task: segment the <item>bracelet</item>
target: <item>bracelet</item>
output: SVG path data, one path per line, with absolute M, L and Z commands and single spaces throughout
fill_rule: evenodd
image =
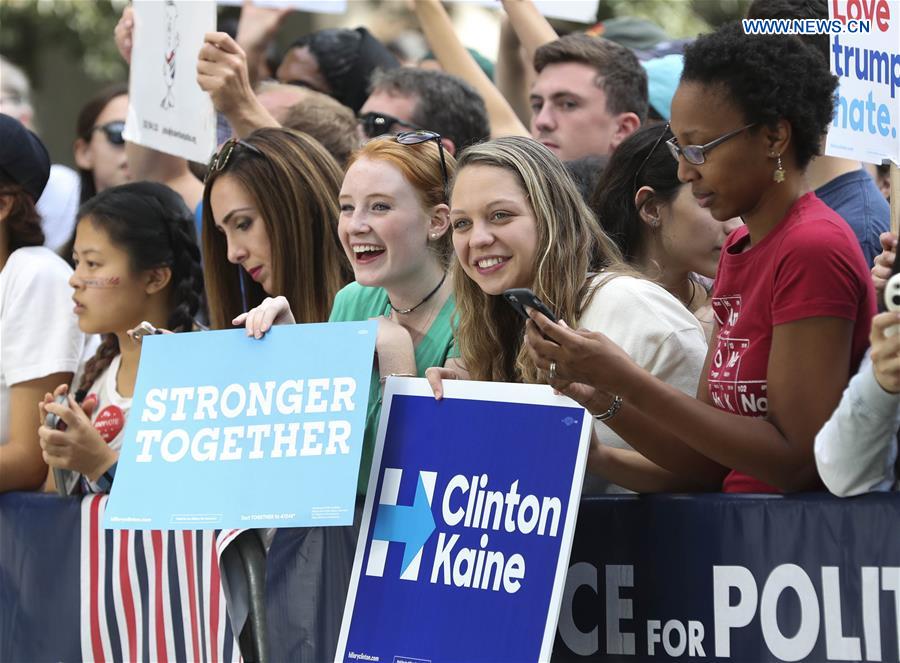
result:
M 415 374 L 409 373 L 390 373 L 389 375 L 380 377 L 379 382 L 382 387 L 384 386 L 386 381 L 388 377 L 408 377 L 412 378 L 419 377 Z
M 607 421 L 616 415 L 622 406 L 623 400 L 620 396 L 616 395 L 611 405 L 605 412 L 596 415 L 592 415 L 596 421 Z

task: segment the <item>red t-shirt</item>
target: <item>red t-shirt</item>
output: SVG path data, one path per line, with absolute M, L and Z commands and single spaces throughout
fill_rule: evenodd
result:
M 749 239 L 748 229 L 744 226 L 731 234 L 722 250 L 711 304 L 720 329 L 716 349 L 708 372 L 708 388 L 713 404 L 726 412 L 753 417 L 765 416 L 767 412 L 767 369 L 774 326 L 814 317 L 835 317 L 855 321 L 849 374 L 854 374 L 867 347 L 871 319 L 876 311 L 875 294 L 859 243 L 846 222 L 811 192 L 798 199 L 784 220 L 756 245 L 744 251 Z M 751 476 L 732 470 L 723 483 L 723 492 L 776 493 L 780 491 Z

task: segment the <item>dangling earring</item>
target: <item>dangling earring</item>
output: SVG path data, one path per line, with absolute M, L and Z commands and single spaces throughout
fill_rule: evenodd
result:
M 776 155 L 777 160 L 776 167 L 773 173 L 773 181 L 780 184 L 784 182 L 786 174 L 786 172 L 783 166 L 780 154 Z

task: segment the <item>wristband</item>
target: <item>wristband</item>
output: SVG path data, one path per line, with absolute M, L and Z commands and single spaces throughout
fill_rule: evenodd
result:
M 388 375 L 380 377 L 379 383 L 383 387 L 388 377 L 407 377 L 414 378 L 419 376 L 411 373 L 392 373 Z
M 597 421 L 607 421 L 616 415 L 622 406 L 623 400 L 620 396 L 616 395 L 610 407 L 604 412 L 600 414 L 593 415 L 593 418 Z

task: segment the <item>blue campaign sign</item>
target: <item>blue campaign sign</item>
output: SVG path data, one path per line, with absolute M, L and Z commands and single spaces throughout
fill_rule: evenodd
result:
M 115 481 L 106 512 L 105 527 L 116 529 L 194 529 L 292 527 L 352 524 L 377 325 L 373 321 L 279 326 L 271 329 L 261 341 L 247 337 L 242 329 L 145 337 L 131 412 L 128 417 Z
M 545 386 L 445 381 L 445 399 L 436 402 L 425 380 L 390 378 L 387 383 L 371 475 L 336 660 L 393 662 L 410 661 L 524 662 L 549 659 L 557 623 L 587 455 L 591 421 L 584 409 Z

